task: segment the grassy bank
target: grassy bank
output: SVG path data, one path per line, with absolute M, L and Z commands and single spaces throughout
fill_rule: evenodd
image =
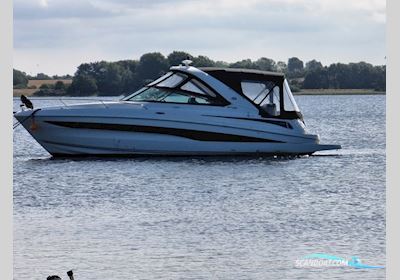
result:
M 22 94 L 26 96 L 32 96 L 34 92 L 38 91 L 39 89 L 43 84 L 52 85 L 56 84 L 56 82 L 61 81 L 66 85 L 68 85 L 72 83 L 72 79 L 60 79 L 58 80 L 29 80 L 28 83 L 27 88 L 17 89 L 13 89 L 13 95 L 14 97 L 18 97 L 22 95 Z

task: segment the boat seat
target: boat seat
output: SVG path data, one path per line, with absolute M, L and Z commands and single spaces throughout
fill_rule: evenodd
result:
M 191 96 L 193 97 L 189 97 L 188 102 L 190 104 L 198 104 L 198 103 L 195 98 L 196 97 Z
M 268 114 L 273 116 L 277 116 L 276 104 L 270 103 L 266 104 L 265 104 L 261 106 L 264 111 Z

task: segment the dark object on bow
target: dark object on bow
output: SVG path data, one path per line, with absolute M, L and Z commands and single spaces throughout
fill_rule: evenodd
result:
M 48 275 L 47 280 L 61 280 L 61 278 L 60 277 L 56 275 L 51 275 L 53 276 L 49 276 Z
M 34 108 L 32 103 L 25 95 L 21 95 L 20 98 L 21 101 L 27 108 L 32 109 Z
M 69 275 L 70 280 L 74 280 L 73 273 L 73 271 L 71 270 L 67 272 L 68 277 Z

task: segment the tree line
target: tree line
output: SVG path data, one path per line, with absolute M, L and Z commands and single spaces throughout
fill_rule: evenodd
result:
M 365 62 L 342 64 L 344 63 L 335 63 L 324 67 L 320 61 L 312 60 L 305 63 L 297 57 L 289 58 L 287 63 L 282 61 L 276 62 L 272 59 L 263 57 L 256 60 L 246 59 L 232 63 L 221 61 L 215 61 L 205 56 L 194 56 L 182 51 L 174 51 L 166 57 L 159 52 L 147 53 L 141 56 L 139 60 L 124 60 L 113 62 L 102 61 L 90 63 L 84 63 L 79 65 L 72 79 L 71 85 L 63 87 L 63 94 L 71 96 L 80 96 L 97 95 L 101 96 L 112 95 L 125 95 L 135 91 L 168 71 L 170 66 L 179 65 L 183 60 L 188 58 L 193 61 L 192 65 L 198 67 L 220 67 L 256 69 L 266 71 L 281 72 L 285 74 L 294 91 L 302 89 L 373 89 L 381 91 L 386 90 L 386 66 L 375 66 Z M 20 71 L 14 69 L 14 86 L 26 84 L 28 79 L 33 78 Z M 36 77 L 46 77 L 51 79 L 62 78 L 57 76 L 51 77 L 40 72 Z M 37 95 L 47 95 L 43 91 Z M 44 89 L 50 93 L 52 89 Z
M 74 78 L 70 75 L 66 75 L 58 76 L 60 75 L 49 76 L 43 73 L 39 73 L 35 76 L 32 76 L 25 73 L 16 69 L 13 69 L 13 86 L 16 87 L 21 87 L 19 88 L 27 87 L 29 79 L 30 80 L 61 80 L 70 79 Z

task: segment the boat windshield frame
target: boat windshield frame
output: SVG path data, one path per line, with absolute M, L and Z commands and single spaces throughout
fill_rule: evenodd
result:
M 152 82 L 140 89 L 134 93 L 127 96 L 122 99 L 123 101 L 138 102 L 147 102 L 175 104 L 188 105 L 213 106 L 221 106 L 223 107 L 232 104 L 229 102 L 211 87 L 206 83 L 189 73 L 180 71 L 169 71 L 169 72 Z M 204 100 L 208 100 L 210 103 L 195 103 L 175 102 L 159 100 L 131 100 L 141 94 L 152 88 L 158 89 L 160 90 L 170 92 L 171 94 L 176 93 L 183 95 L 191 96 L 195 98 L 200 98 Z M 196 92 L 183 89 L 181 87 L 195 80 L 195 84 L 200 84 L 202 88 L 198 89 L 205 91 L 203 94 Z M 171 85 L 173 86 L 164 85 L 160 85 L 168 79 L 173 77 L 175 75 L 183 77 L 179 82 Z M 206 94 L 208 92 L 211 94 Z

